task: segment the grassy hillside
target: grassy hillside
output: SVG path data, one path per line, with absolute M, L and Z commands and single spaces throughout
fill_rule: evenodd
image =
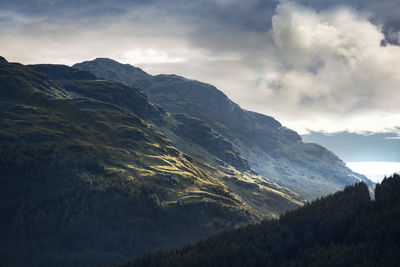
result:
M 92 266 L 118 262 L 162 248 L 172 248 L 222 231 L 260 220 L 265 217 L 274 217 L 283 211 L 297 206 L 303 202 L 292 193 L 267 180 L 262 184 L 256 182 L 258 176 L 250 172 L 242 172 L 228 164 L 207 162 L 206 159 L 219 160 L 206 151 L 198 151 L 205 156 L 205 161 L 198 161 L 180 151 L 160 129 L 165 128 L 173 138 L 181 138 L 172 131 L 173 115 L 150 103 L 137 88 L 114 82 L 101 81 L 94 75 L 64 66 L 45 65 L 25 66 L 1 60 L 0 66 L 0 184 L 2 189 L 0 211 L 0 253 L 3 266 Z M 158 122 L 159 127 L 149 123 Z M 188 146 L 189 142 L 180 142 Z
M 214 131 L 199 119 L 190 118 L 183 114 L 172 114 L 165 111 L 159 106 L 152 104 L 138 88 L 119 83 L 100 80 L 64 79 L 73 75 L 78 75 L 75 69 L 66 69 L 62 66 L 56 65 L 31 65 L 32 68 L 44 71 L 52 81 L 60 84 L 71 94 L 82 97 L 88 97 L 115 105 L 129 113 L 133 113 L 143 118 L 169 138 L 178 149 L 188 155 L 198 163 L 202 164 L 201 168 L 209 170 L 212 175 L 234 192 L 239 198 L 246 202 L 260 218 L 265 217 L 273 217 L 300 204 L 302 200 L 299 196 L 287 189 L 279 186 L 270 180 L 259 175 L 251 169 L 248 163 L 233 146 L 230 142 Z M 239 182 L 244 186 L 235 186 Z M 64 71 L 64 75 L 59 74 Z M 85 72 L 79 76 L 84 76 Z
M 400 243 L 400 198 L 398 193 L 400 189 L 400 176 L 395 174 L 376 186 L 375 195 L 375 202 L 370 199 L 367 186 L 362 183 L 347 187 L 342 191 L 317 200 L 298 209 L 285 214 L 278 220 L 268 221 L 219 235 L 182 248 L 169 251 L 161 251 L 156 254 L 147 256 L 119 266 L 144 266 L 148 267 L 155 266 L 216 266 L 220 267 L 227 266 L 333 266 L 397 266 Z

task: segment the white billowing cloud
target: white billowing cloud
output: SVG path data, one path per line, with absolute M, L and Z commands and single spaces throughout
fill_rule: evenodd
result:
M 361 128 L 368 128 L 376 130 L 382 130 L 400 125 L 400 56 L 400 47 L 392 45 L 382 46 L 381 43 L 384 37 L 380 27 L 371 23 L 368 14 L 344 7 L 333 10 L 317 11 L 304 7 L 292 2 L 284 1 L 276 7 L 276 13 L 272 18 L 272 29 L 271 34 L 283 60 L 283 66 L 274 73 L 270 73 L 265 76 L 259 90 L 272 113 L 293 125 L 302 120 L 309 129 L 318 130 L 323 130 L 324 124 L 330 125 L 333 131 L 344 130 L 357 131 Z M 368 124 L 360 125 L 359 121 Z M 371 121 L 380 117 L 379 121 Z M 331 123 L 323 123 L 324 119 Z M 302 127 L 294 127 L 298 130 Z

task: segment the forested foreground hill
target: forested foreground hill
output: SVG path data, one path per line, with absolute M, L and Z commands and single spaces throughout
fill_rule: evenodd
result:
M 396 174 L 389 178 L 385 178 L 375 189 L 375 201 L 371 200 L 366 185 L 362 183 L 347 187 L 342 191 L 317 200 L 294 211 L 288 212 L 278 220 L 268 221 L 223 234 L 200 242 L 196 244 L 171 251 L 163 251 L 156 254 L 140 258 L 132 262 L 120 266 L 149 266 L 216 266 L 220 267 L 227 266 L 337 266 L 398 266 L 398 255 L 400 248 L 400 176 Z

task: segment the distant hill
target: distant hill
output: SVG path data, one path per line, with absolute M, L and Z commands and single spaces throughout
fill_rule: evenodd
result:
M 302 205 L 305 201 L 296 194 L 257 174 L 231 143 L 198 119 L 190 118 L 183 114 L 171 114 L 148 100 L 146 95 L 137 88 L 118 82 L 102 80 L 92 73 L 61 65 L 34 65 L 28 66 L 7 62 L 4 58 L 0 58 L 0 245 L 1 266 L 95 266 L 119 262 L 163 248 L 173 248 L 225 230 L 260 221 L 264 218 L 273 218 L 285 211 Z
M 364 176 L 353 172 L 345 166 L 344 162 L 331 152 L 319 145 L 302 142 L 301 137 L 295 132 L 282 126 L 278 121 L 271 117 L 242 109 L 214 86 L 175 75 L 150 75 L 139 68 L 126 64 L 121 64 L 113 60 L 105 58 L 99 58 L 92 61 L 86 61 L 73 66 L 79 69 L 89 71 L 107 80 L 119 81 L 131 85 L 137 86 L 143 90 L 152 102 L 159 105 L 167 111 L 174 113 L 181 113 L 200 120 L 233 145 L 233 149 L 237 151 L 248 163 L 250 167 L 260 174 L 297 193 L 302 197 L 311 200 L 342 189 L 347 185 L 363 181 L 372 189 L 374 184 Z
M 375 188 L 375 201 L 371 201 L 367 186 L 363 183 L 346 187 L 343 191 L 317 200 L 298 209 L 285 214 L 278 220 L 268 221 L 219 235 L 182 248 L 169 251 L 162 251 L 119 266 L 151 267 L 208 266 L 228 267 L 251 266 L 368 266 L 398 266 L 398 254 L 400 250 L 400 176 L 396 174 L 391 177 L 385 179 Z

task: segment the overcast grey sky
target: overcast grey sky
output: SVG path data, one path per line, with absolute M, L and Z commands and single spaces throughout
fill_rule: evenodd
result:
M 398 45 L 400 27 L 399 0 L 372 1 L 368 0 L 305 0 L 299 1 L 251 0 L 247 1 L 235 0 L 151 0 L 121 1 L 37 0 L 33 1 L 11 0 L 0 0 L 0 54 L 9 60 L 24 63 L 59 63 L 69 65 L 98 57 L 108 57 L 140 67 L 151 74 L 172 73 L 207 82 L 216 86 L 244 108 L 273 116 L 287 126 L 302 133 L 309 131 L 337 132 L 342 131 L 359 132 L 388 132 L 397 133 L 400 122 L 400 49 Z

